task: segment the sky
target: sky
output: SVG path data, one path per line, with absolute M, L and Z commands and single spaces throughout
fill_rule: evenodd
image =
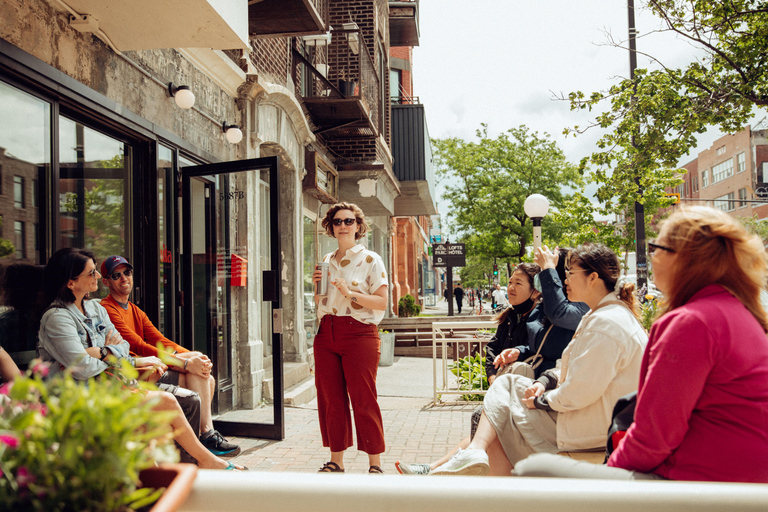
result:
M 529 2 L 514 0 L 480 0 L 473 2 L 450 0 L 420 0 L 420 45 L 413 50 L 413 70 L 414 92 L 424 106 L 431 138 L 458 137 L 472 141 L 482 122 L 488 124 L 490 136 L 494 136 L 513 127 L 524 125 L 540 134 L 548 133 L 573 164 L 593 152 L 601 133 L 595 129 L 577 137 L 563 135 L 563 128 L 587 125 L 596 115 L 570 111 L 569 103 L 554 98 L 579 90 L 586 94 L 606 90 L 621 79 L 629 76 L 629 55 L 626 47 L 628 21 L 626 1 L 612 0 L 548 0 Z M 681 67 L 696 58 L 695 49 L 686 42 L 667 34 L 654 33 L 661 27 L 659 20 L 641 8 L 638 0 L 636 6 L 638 68 L 658 68 L 644 52 L 657 58 L 669 67 Z M 723 134 L 713 129 L 700 137 L 697 151 L 681 164 L 691 160 Z M 448 205 L 438 200 L 438 210 L 445 217 Z M 618 48 L 609 44 L 609 34 L 625 47 Z

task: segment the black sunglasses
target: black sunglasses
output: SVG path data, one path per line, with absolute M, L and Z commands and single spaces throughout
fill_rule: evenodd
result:
M 657 244 L 656 245 L 655 239 L 648 242 L 648 256 L 652 256 L 656 250 L 662 250 L 671 253 L 675 253 L 675 250 L 671 248 Z
M 127 277 L 131 277 L 133 272 L 133 270 L 131 269 L 127 269 L 121 272 L 115 272 L 109 275 L 109 278 L 113 281 L 117 281 L 121 279 L 122 275 L 124 275 Z
M 336 218 L 332 220 L 334 226 L 340 226 L 343 224 L 342 223 L 347 226 L 351 226 L 357 222 L 357 219 L 353 218 L 339 219 L 336 219 Z

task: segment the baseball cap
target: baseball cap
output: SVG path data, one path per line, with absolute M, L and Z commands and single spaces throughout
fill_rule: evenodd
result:
M 105 277 L 113 273 L 114 269 L 118 266 L 122 264 L 127 265 L 131 269 L 135 268 L 123 257 L 118 255 L 114 255 L 105 259 L 102 264 L 100 271 L 101 275 Z

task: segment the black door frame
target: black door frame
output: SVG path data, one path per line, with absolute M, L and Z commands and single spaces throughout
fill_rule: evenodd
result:
M 263 300 L 272 303 L 273 330 L 272 334 L 274 395 L 272 424 L 219 420 L 214 420 L 215 428 L 225 435 L 234 436 L 281 440 L 285 438 L 284 414 L 282 316 L 282 297 L 280 292 L 279 271 L 282 265 L 281 254 L 279 213 L 279 161 L 278 156 L 201 165 L 182 168 L 182 188 L 183 218 L 187 219 L 183 227 L 184 262 L 182 279 L 186 297 L 183 308 L 185 332 L 188 336 L 194 336 L 191 293 L 193 280 L 192 265 L 192 249 L 191 216 L 191 178 L 263 169 L 268 169 L 270 178 L 269 194 L 270 198 L 270 215 L 271 269 L 263 272 Z

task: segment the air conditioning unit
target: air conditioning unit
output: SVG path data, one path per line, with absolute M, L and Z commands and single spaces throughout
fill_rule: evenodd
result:
M 339 180 L 338 173 L 333 164 L 324 158 L 320 153 L 306 149 L 305 152 L 305 165 L 306 173 L 303 179 L 302 186 L 302 190 L 317 198 L 321 202 L 327 204 L 333 204 L 338 202 L 338 190 Z

